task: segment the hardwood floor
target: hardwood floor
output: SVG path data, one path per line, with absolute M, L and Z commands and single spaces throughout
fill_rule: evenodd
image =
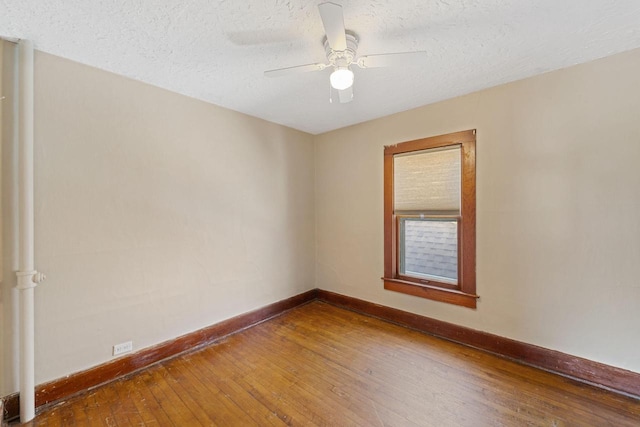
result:
M 316 301 L 227 338 L 207 348 L 156 365 L 139 373 L 103 386 L 42 411 L 30 425 L 35 426 L 274 426 L 295 425 L 352 426 L 640 426 L 640 401 L 602 390 L 482 352 Z

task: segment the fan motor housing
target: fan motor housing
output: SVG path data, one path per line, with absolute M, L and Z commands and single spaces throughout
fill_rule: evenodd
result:
M 353 31 L 345 30 L 346 40 L 346 44 L 347 46 L 345 50 L 341 51 L 334 50 L 330 48 L 326 35 L 323 39 L 323 43 L 329 64 L 333 66 L 346 67 L 351 64 L 356 56 L 358 41 L 357 35 Z

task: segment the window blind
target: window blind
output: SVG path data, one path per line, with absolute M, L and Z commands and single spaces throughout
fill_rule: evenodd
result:
M 426 150 L 414 153 L 410 153 L 394 156 L 394 211 L 460 211 L 461 153 L 460 146 L 451 148 Z

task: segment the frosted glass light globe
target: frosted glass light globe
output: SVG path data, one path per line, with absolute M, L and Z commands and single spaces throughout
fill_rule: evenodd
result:
M 352 86 L 354 81 L 354 74 L 349 68 L 345 67 L 339 67 L 332 72 L 330 76 L 330 83 L 333 88 L 337 90 L 343 90 L 348 88 Z

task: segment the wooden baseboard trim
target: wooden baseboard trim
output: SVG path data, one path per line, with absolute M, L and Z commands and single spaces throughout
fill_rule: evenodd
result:
M 529 365 L 636 398 L 640 398 L 640 374 L 582 358 L 449 323 L 324 290 L 314 289 L 174 339 L 72 375 L 36 386 L 36 408 L 42 407 L 96 387 L 180 354 L 191 351 L 314 300 L 318 300 L 462 344 L 476 348 Z M 19 415 L 19 394 L 15 393 L 3 398 L 5 420 L 15 420 Z
M 640 399 L 640 374 L 630 371 L 556 351 L 506 338 L 480 331 L 373 303 L 323 290 L 318 290 L 317 297 L 321 301 L 407 327 L 432 335 L 489 352 L 529 365 L 583 382 Z
M 68 398 L 76 394 L 125 376 L 159 362 L 186 352 L 192 351 L 229 335 L 240 331 L 297 307 L 317 299 L 317 290 L 314 289 L 232 318 L 199 330 L 139 351 L 134 353 L 60 379 L 36 386 L 35 404 L 37 408 Z M 19 393 L 14 393 L 4 398 L 4 414 L 6 420 L 13 420 L 19 416 Z

